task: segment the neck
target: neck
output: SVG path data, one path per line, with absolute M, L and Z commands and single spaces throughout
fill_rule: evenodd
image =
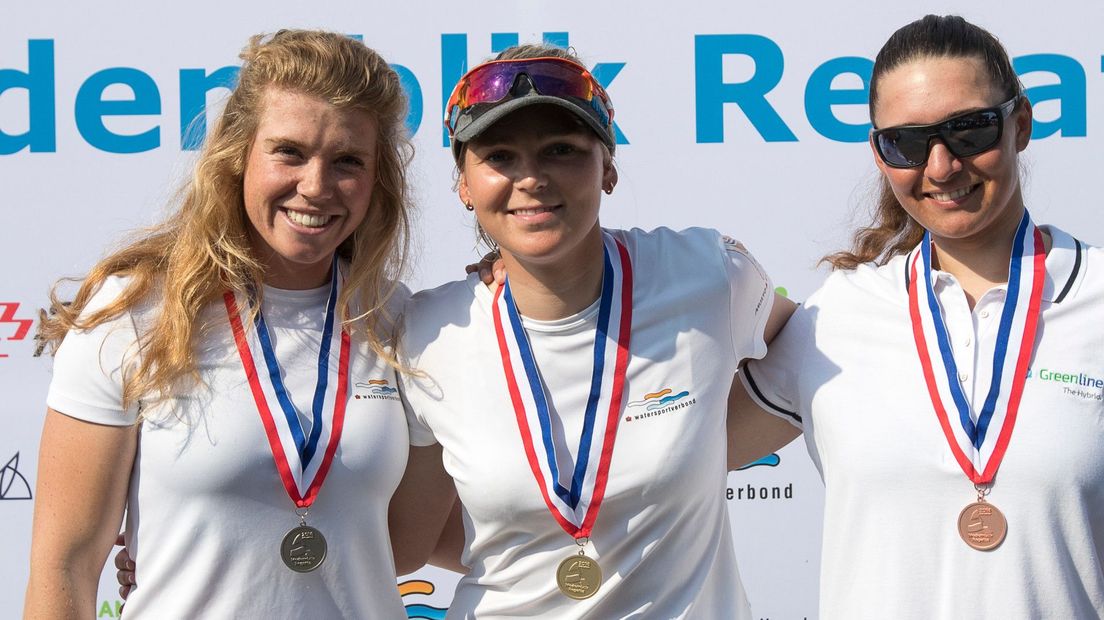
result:
M 503 251 L 502 256 L 510 282 L 511 292 L 519 312 L 526 317 L 538 320 L 554 320 L 564 318 L 580 312 L 595 302 L 601 294 L 604 267 L 602 238 L 599 230 L 594 243 L 589 239 L 569 257 L 561 260 L 544 263 L 528 261 Z
M 954 276 L 964 290 L 971 310 L 984 293 L 996 286 L 1007 283 L 1009 275 L 1009 264 L 1015 235 L 1022 213 L 1022 209 L 1014 219 L 1009 218 L 999 226 L 980 235 L 962 239 L 952 239 L 933 236 L 933 266 Z

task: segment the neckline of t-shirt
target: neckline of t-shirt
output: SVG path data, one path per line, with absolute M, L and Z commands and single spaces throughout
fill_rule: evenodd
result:
M 324 286 L 308 289 L 282 289 L 263 284 L 263 298 L 266 305 L 274 301 L 290 304 L 301 305 L 313 305 L 324 304 L 328 298 L 331 286 L 328 282 Z
M 601 301 L 600 297 L 587 307 L 576 313 L 559 319 L 549 320 L 539 320 L 521 315 L 523 325 L 527 330 L 539 332 L 561 332 L 573 330 L 581 326 L 589 326 L 596 321 Z M 494 303 L 494 293 L 479 278 L 477 274 L 471 274 L 467 280 L 476 288 L 476 296 L 489 306 Z

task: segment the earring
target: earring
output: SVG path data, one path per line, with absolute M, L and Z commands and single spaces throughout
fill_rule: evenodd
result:
M 611 185 L 604 188 L 603 187 L 603 191 L 608 195 L 611 195 L 613 191 L 614 187 Z
M 474 207 L 471 202 L 467 202 L 464 206 L 468 212 L 474 211 Z

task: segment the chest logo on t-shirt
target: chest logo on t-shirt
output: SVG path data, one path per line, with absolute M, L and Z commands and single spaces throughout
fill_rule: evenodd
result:
M 674 412 L 696 404 L 696 398 L 692 397 L 688 390 L 677 390 L 670 388 L 665 388 L 645 394 L 641 400 L 630 401 L 627 406 L 625 422 L 630 422 L 654 417 Z
M 1033 382 L 1039 382 L 1060 390 L 1064 396 L 1091 401 L 1104 401 L 1104 378 L 1090 372 L 1074 369 L 1060 369 L 1052 367 L 1042 367 L 1037 370 L 1033 368 L 1028 368 L 1027 379 Z
M 381 400 L 387 400 L 400 401 L 397 388 L 390 386 L 389 381 L 385 379 L 372 379 L 366 382 L 356 382 L 354 390 L 354 399 Z

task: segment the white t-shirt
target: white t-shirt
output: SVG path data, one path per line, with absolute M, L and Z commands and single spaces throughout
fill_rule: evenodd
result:
M 442 444 L 444 466 L 455 481 L 463 505 L 467 544 L 463 562 L 471 570 L 459 583 L 449 613 L 450 618 L 512 618 L 517 617 L 617 619 L 624 618 L 747 618 L 750 613 L 734 557 L 726 505 L 726 402 L 739 360 L 764 355 L 763 330 L 774 297 L 768 277 L 749 255 L 714 231 L 694 229 L 679 233 L 662 228 L 655 231 L 608 231 L 628 248 L 634 274 L 632 331 L 623 407 L 604 498 L 586 552 L 601 565 L 605 582 L 592 598 L 574 601 L 557 590 L 557 564 L 578 551 L 574 540 L 558 525 L 544 502 L 526 458 L 506 382 L 491 316 L 492 293 L 474 277 L 415 295 L 404 314 L 407 324 L 401 347 L 405 359 L 426 376 L 403 376 L 404 388 L 411 405 L 411 441 L 417 445 Z M 555 412 L 554 441 L 574 462 L 591 378 L 597 305 L 561 321 L 523 321 Z M 669 388 L 670 403 L 651 410 L 633 405 Z
M 1091 618 L 1104 612 L 1104 303 L 1104 253 L 1052 227 L 1042 227 L 1052 235 L 1036 347 L 1011 440 L 987 499 L 1007 517 L 1007 537 L 997 549 L 983 552 L 967 547 L 956 528 L 960 511 L 978 495 L 956 461 L 939 425 L 921 372 L 908 313 L 905 256 L 899 256 L 884 266 L 834 272 L 772 343 L 768 357 L 749 363 L 743 380 L 769 410 L 803 426 L 809 451 L 823 477 L 826 489 L 821 585 L 821 618 Z M 981 297 L 971 313 L 961 287 L 949 273 L 933 271 L 934 287 L 942 308 L 964 391 L 976 409 L 989 389 L 996 333 L 1007 286 L 997 286 Z
M 199 370 L 204 385 L 146 410 L 129 490 L 126 530 L 128 547 L 135 560 L 137 585 L 126 602 L 127 618 L 404 618 L 405 614 L 397 591 L 387 527 L 387 506 L 405 468 L 408 440 L 405 414 L 398 396 L 366 398 L 374 380 L 396 387 L 395 372 L 377 358 L 361 338 L 352 338 L 349 390 L 343 432 L 331 468 L 306 521 L 328 539 L 328 555 L 317 571 L 296 573 L 282 563 L 279 550 L 284 535 L 298 524 L 294 504 L 283 487 L 236 348 L 222 300 L 197 319 L 215 325 L 199 348 Z M 128 425 L 136 420 L 137 408 L 121 410 L 120 363 L 151 313 L 143 307 L 88 332 L 70 332 L 57 352 L 48 406 L 69 416 L 101 424 Z M 328 287 L 303 292 L 265 288 L 263 310 L 290 397 L 308 431 Z M 89 304 L 89 311 L 106 304 L 121 292 L 124 280 L 110 278 Z M 339 350 L 330 350 L 331 363 L 337 365 Z M 282 415 L 275 402 L 273 415 Z

